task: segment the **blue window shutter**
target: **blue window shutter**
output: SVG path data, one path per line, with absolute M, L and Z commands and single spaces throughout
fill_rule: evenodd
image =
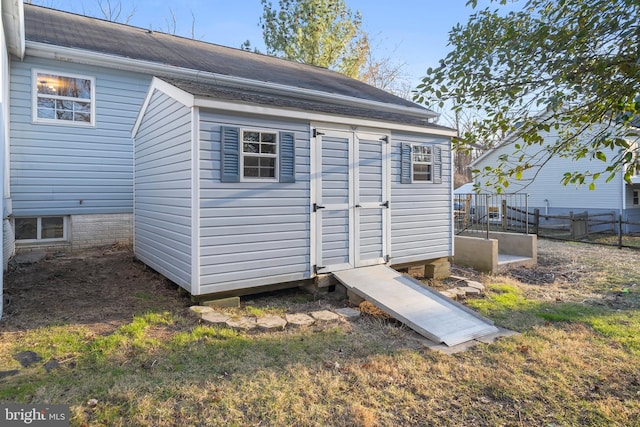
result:
M 411 144 L 403 143 L 401 146 L 401 184 L 409 184 L 413 181 L 411 179 L 412 173 L 411 174 L 412 163 L 411 151 L 412 152 Z
M 292 132 L 280 132 L 279 137 L 279 146 L 280 150 L 279 159 L 279 181 L 282 183 L 295 183 L 295 134 Z
M 221 129 L 221 182 L 240 182 L 240 128 L 228 127 L 223 126 Z
M 441 147 L 437 146 L 433 146 L 433 184 L 442 184 L 442 168 L 443 170 Z

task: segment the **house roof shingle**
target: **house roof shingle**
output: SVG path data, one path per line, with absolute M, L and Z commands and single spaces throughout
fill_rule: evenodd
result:
M 38 6 L 24 4 L 26 41 L 40 43 L 140 60 L 182 68 L 305 90 L 309 90 L 413 109 L 414 114 L 392 113 L 369 108 L 349 106 L 303 97 L 284 96 L 274 91 L 258 93 L 254 90 L 231 89 L 209 79 L 171 79 L 171 73 L 160 77 L 169 77 L 172 82 L 184 90 L 200 96 L 213 96 L 245 102 L 273 105 L 329 113 L 359 116 L 433 128 L 448 129 L 425 121 L 430 111 L 414 103 L 333 71 L 327 69 L 181 37 Z

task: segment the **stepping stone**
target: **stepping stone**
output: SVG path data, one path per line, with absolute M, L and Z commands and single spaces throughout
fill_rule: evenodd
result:
M 444 296 L 454 300 L 457 299 L 458 295 L 458 293 L 457 292 L 453 292 L 446 290 L 442 291 L 440 291 L 440 295 L 441 294 Z
M 46 253 L 41 251 L 31 251 L 33 252 L 18 253 L 14 258 L 15 262 L 20 265 L 24 265 L 36 263 L 40 261 L 46 257 Z
M 23 367 L 28 367 L 33 364 L 42 360 L 42 358 L 33 351 L 22 351 L 24 352 L 17 353 L 13 355 L 13 358 L 19 362 Z
M 256 322 L 258 327 L 259 328 L 266 331 L 279 330 L 283 330 L 287 324 L 286 320 L 279 316 L 271 315 L 273 316 L 266 316 L 258 318 Z
M 193 306 L 189 307 L 190 311 L 194 313 L 200 317 L 206 313 L 211 313 L 215 311 L 211 308 L 206 306 Z
M 18 374 L 19 372 L 19 370 L 10 370 L 6 371 L 0 371 L 0 379 Z
M 339 316 L 335 313 L 332 312 L 328 310 L 321 310 L 323 311 L 319 311 L 311 312 L 310 314 L 316 321 L 321 322 L 331 322 L 339 320 Z
M 450 274 L 449 279 L 460 281 L 465 281 L 468 280 L 464 277 L 455 275 L 451 275 Z
M 359 310 L 348 307 L 344 307 L 346 308 L 342 308 L 334 310 L 337 314 L 347 320 L 354 320 L 360 317 L 361 314 Z
M 44 364 L 44 369 L 45 369 L 47 373 L 49 373 L 54 369 L 58 368 L 60 365 L 58 361 L 59 360 L 53 359 L 52 359 Z
M 486 291 L 485 290 L 485 286 L 481 283 L 476 281 L 469 280 L 465 280 L 466 285 L 469 287 L 471 287 L 479 290 L 482 292 Z
M 442 291 L 456 296 L 457 297 L 464 297 L 466 296 L 466 292 L 459 287 L 456 287 L 448 289 L 446 291 Z
M 230 320 L 230 316 L 211 310 L 210 312 L 206 312 L 201 316 L 202 320 L 203 320 L 215 326 L 226 326 L 228 321 Z
M 466 287 L 460 287 L 459 289 L 463 291 L 464 291 L 467 296 L 479 296 L 481 295 L 481 291 L 479 289 L 472 287 L 468 286 Z
M 256 319 L 251 317 L 241 317 L 230 319 L 226 321 L 226 325 L 231 328 L 237 330 L 241 330 L 245 331 L 253 329 L 257 327 Z
M 292 314 L 286 314 L 285 316 L 288 326 L 295 327 L 303 327 L 312 325 L 316 321 L 311 317 L 302 313 L 296 313 Z

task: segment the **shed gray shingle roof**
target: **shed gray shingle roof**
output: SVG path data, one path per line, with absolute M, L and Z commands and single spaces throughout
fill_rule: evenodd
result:
M 33 5 L 24 4 L 26 41 L 29 41 L 169 65 L 177 67 L 264 82 L 384 103 L 424 111 L 426 115 L 429 111 L 420 106 L 359 81 L 327 69 L 181 37 L 61 11 Z M 213 82 L 198 80 L 181 80 L 173 80 L 180 87 L 196 95 L 209 96 L 261 104 L 267 103 L 301 109 L 389 120 L 395 122 L 446 129 L 441 126 L 426 124 L 425 120 L 408 114 L 396 113 L 386 113 L 373 109 L 344 106 L 337 111 L 338 103 L 330 106 L 327 102 L 292 98 L 271 94 L 231 90 Z

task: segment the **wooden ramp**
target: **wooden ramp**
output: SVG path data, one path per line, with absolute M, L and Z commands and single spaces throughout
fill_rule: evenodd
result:
M 490 320 L 483 317 L 466 307 L 421 284 L 412 278 L 383 265 L 351 269 L 333 273 L 336 278 L 348 289 L 367 300 L 429 339 L 433 341 L 451 346 L 459 344 L 489 335 L 497 333 L 498 329 Z

